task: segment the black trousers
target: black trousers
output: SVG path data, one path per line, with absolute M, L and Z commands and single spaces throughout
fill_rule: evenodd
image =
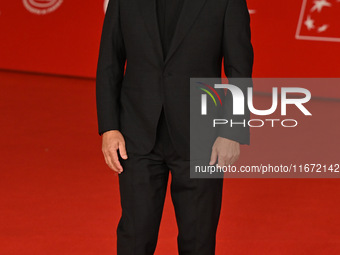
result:
M 170 139 L 164 114 L 162 113 L 158 126 L 156 143 L 152 151 L 147 155 L 128 154 L 129 158 L 121 161 L 124 170 L 119 176 L 122 215 L 117 228 L 117 255 L 152 255 L 155 251 L 166 192 L 169 174 L 171 171 L 171 195 L 174 207 L 179 233 L 177 237 L 179 255 L 215 255 L 215 236 L 220 213 L 221 205 L 223 179 L 191 179 L 189 169 L 190 162 L 182 159 L 175 151 Z

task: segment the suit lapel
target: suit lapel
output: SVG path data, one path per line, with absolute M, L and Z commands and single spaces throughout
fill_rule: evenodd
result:
M 183 6 L 179 17 L 169 49 L 168 53 L 164 62 L 165 65 L 174 53 L 182 41 L 192 25 L 204 4 L 207 0 L 184 0 Z M 157 18 L 156 7 L 156 0 L 135 0 L 138 2 L 140 11 L 143 18 L 150 37 L 155 44 L 156 50 L 163 62 L 163 54 Z
M 139 6 L 140 12 L 144 20 L 146 27 L 151 38 L 155 45 L 155 47 L 162 61 L 163 61 L 163 54 L 161 41 L 158 24 L 156 9 L 156 0 L 135 0 L 138 2 Z

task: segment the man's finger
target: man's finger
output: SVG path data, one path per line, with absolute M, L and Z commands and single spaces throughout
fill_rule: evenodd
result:
M 234 164 L 238 159 L 238 156 L 235 156 L 231 159 L 230 164 L 230 165 Z
M 233 155 L 228 155 L 227 157 L 226 155 L 225 162 L 226 166 L 231 165 L 236 161 L 236 157 Z
M 230 165 L 231 164 L 233 164 L 239 159 L 240 153 L 235 154 L 232 158 L 231 161 Z
M 115 152 L 111 153 L 111 160 L 114 166 L 114 168 L 116 168 L 120 174 L 123 170 L 123 169 L 119 161 L 118 155 L 116 150 Z
M 119 144 L 119 152 L 121 157 L 125 160 L 128 158 L 126 150 L 125 143 L 121 142 Z
M 209 164 L 210 165 L 214 165 L 217 159 L 217 153 L 215 149 L 212 149 L 211 158 Z
M 224 157 L 220 156 L 218 156 L 218 166 L 222 168 L 222 167 L 226 165 L 226 161 Z
M 104 154 L 105 161 L 107 165 L 108 165 L 110 169 L 118 173 L 119 173 L 119 171 L 115 166 L 112 161 L 111 157 L 107 154 L 105 156 Z

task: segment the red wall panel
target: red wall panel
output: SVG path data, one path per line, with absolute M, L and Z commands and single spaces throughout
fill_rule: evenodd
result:
M 59 7 L 52 12 L 38 15 L 27 10 L 22 1 L 2 1 L 0 5 L 0 29 L 3 35 L 0 41 L 1 58 L 0 61 L 0 68 L 48 73 L 89 77 L 94 77 L 99 45 L 99 41 L 104 14 L 103 1 L 84 1 L 80 0 L 62 1 Z M 31 1 L 39 2 L 36 0 L 26 0 Z M 59 0 L 50 0 L 58 2 Z
M 0 30 L 2 34 L 0 42 L 0 69 L 7 69 L 89 77 L 94 77 L 98 52 L 101 29 L 104 16 L 104 0 L 87 1 L 75 0 L 32 0 L 6 1 L 2 0 L 0 4 Z M 254 0 L 248 0 L 248 4 L 251 14 L 252 38 L 255 54 L 254 77 L 340 77 L 340 66 L 338 62 L 340 55 L 340 21 L 337 16 L 340 11 L 340 2 L 336 0 L 288 0 L 284 1 Z M 313 96 L 340 97 L 340 88 L 323 84 L 312 88 Z M 255 88 L 261 91 L 271 91 L 270 87 Z

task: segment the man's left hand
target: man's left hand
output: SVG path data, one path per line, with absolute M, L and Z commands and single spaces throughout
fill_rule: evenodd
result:
M 226 138 L 218 137 L 217 137 L 212 148 L 212 152 L 211 156 L 210 165 L 214 165 L 218 159 L 218 166 L 223 167 L 223 166 L 227 166 L 233 164 L 238 160 L 240 153 L 240 144 L 237 142 Z

